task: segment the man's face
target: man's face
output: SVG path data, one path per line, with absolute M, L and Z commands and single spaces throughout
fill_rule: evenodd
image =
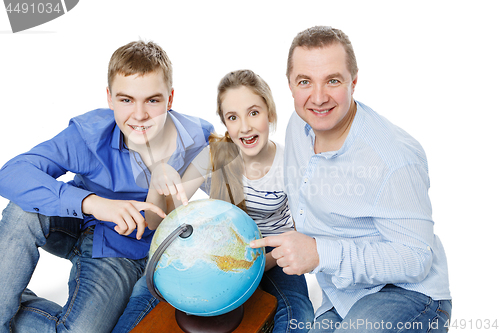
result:
M 357 77 L 353 80 L 347 66 L 345 49 L 341 44 L 336 43 L 326 47 L 309 49 L 302 47 L 295 48 L 292 57 L 292 69 L 289 80 L 289 85 L 294 99 L 295 109 L 298 115 L 311 126 L 317 136 L 328 136 L 344 130 L 342 121 L 348 112 L 353 100 L 354 89 L 357 81 Z
M 111 90 L 107 87 L 108 104 L 110 109 L 114 110 L 115 121 L 124 135 L 125 143 L 130 147 L 143 145 L 147 142 L 154 142 L 155 138 L 160 141 L 168 113 L 167 112 L 171 107 L 173 96 L 173 89 L 169 89 L 164 81 L 163 74 L 159 72 L 152 72 L 144 75 L 134 75 L 124 76 L 118 73 L 113 80 Z

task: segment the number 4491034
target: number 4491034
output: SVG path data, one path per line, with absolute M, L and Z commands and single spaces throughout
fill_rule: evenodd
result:
M 30 4 L 26 3 L 18 3 L 13 7 L 11 2 L 6 6 L 6 10 L 9 14 L 13 12 L 26 14 L 27 13 L 38 13 L 40 14 L 45 13 L 49 14 L 53 12 L 58 13 L 62 11 L 58 2 L 54 7 L 51 3 L 39 3 L 35 6 L 34 2 Z
M 447 320 L 444 326 L 447 328 L 462 329 L 466 329 L 470 330 L 477 329 L 475 330 L 482 329 L 498 329 L 497 319 L 492 320 L 488 319 L 468 319 L 470 320 L 462 319 L 456 319 L 454 320 Z

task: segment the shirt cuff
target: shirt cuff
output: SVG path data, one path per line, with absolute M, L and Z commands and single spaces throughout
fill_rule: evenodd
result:
M 319 255 L 319 265 L 310 273 L 315 274 L 322 272 L 333 276 L 340 268 L 340 265 L 342 261 L 343 255 L 342 246 L 340 241 L 335 241 L 330 238 L 322 237 L 314 237 L 316 241 L 317 251 Z
M 66 189 L 61 197 L 61 201 L 60 214 L 61 217 L 73 217 L 83 219 L 82 206 L 82 201 L 88 196 L 94 193 L 74 186 L 69 185 Z

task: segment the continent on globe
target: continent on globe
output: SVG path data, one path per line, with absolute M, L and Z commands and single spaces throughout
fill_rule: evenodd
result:
M 258 255 L 254 253 L 252 255 L 253 257 L 251 261 L 247 261 L 244 254 L 248 245 L 237 233 L 232 227 L 231 230 L 234 234 L 237 240 L 234 250 L 229 252 L 233 253 L 233 255 L 229 254 L 220 256 L 221 255 L 212 255 L 212 257 L 216 263 L 219 268 L 224 271 L 235 271 L 245 269 L 245 270 L 250 268 L 258 257 Z

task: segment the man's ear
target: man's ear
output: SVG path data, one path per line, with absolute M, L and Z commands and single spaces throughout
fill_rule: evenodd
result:
M 351 96 L 354 93 L 358 78 L 358 75 L 357 72 L 353 80 L 352 81 L 352 89 Z
M 174 95 L 174 88 L 172 88 L 171 91 L 170 96 L 169 94 L 168 100 L 167 111 L 171 109 L 173 101 Z
M 106 87 L 107 96 L 107 100 L 109 108 L 112 110 L 114 110 L 114 108 L 112 100 L 111 92 L 109 88 L 110 87 Z

